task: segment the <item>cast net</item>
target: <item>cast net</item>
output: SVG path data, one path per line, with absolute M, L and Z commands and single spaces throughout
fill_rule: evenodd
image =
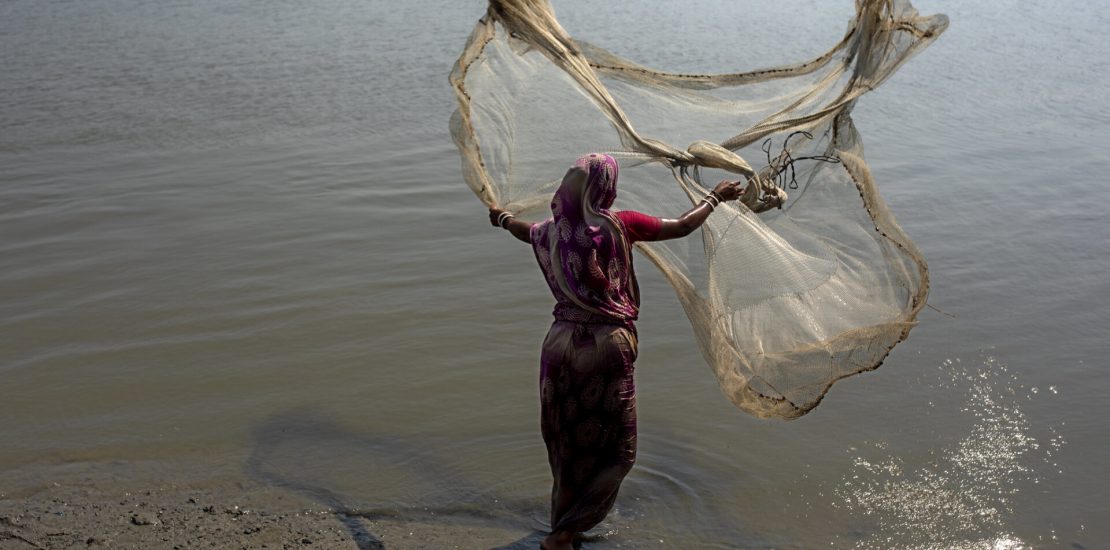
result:
M 537 220 L 549 216 L 548 203 L 568 165 L 585 152 L 607 152 L 622 164 L 616 207 L 665 217 L 677 216 L 703 197 L 725 170 L 748 180 L 743 201 L 722 204 L 703 227 L 699 237 L 635 245 L 659 268 L 674 287 L 692 325 L 699 346 L 726 396 L 740 409 L 761 417 L 797 418 L 815 407 L 836 380 L 878 367 L 893 347 L 906 337 L 925 301 L 928 287 L 926 263 L 879 196 L 850 115 L 855 100 L 884 81 L 913 54 L 934 40 L 948 25 L 944 15 L 921 16 L 905 0 L 857 0 L 855 14 L 844 37 L 822 56 L 794 65 L 733 74 L 682 74 L 653 70 L 567 35 L 547 0 L 491 0 L 486 15 L 478 22 L 450 77 L 459 102 L 450 127 L 460 151 L 466 182 L 482 201 Z

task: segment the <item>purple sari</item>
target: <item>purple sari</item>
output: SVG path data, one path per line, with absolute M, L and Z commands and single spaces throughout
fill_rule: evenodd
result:
M 616 197 L 617 162 L 608 155 L 595 154 L 582 157 L 575 163 L 586 175 L 568 173 L 551 202 L 553 218 L 532 227 L 531 240 L 536 257 L 555 299 L 554 322 L 544 342 L 541 355 L 541 427 L 553 476 L 551 531 L 584 532 L 599 523 L 613 507 L 622 480 L 632 467 L 636 452 L 636 416 L 633 372 L 638 347 L 634 323 L 638 314 L 638 290 L 632 266 L 630 244 L 621 220 L 608 210 Z

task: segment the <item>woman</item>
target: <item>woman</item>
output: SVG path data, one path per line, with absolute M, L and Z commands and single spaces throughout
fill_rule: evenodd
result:
M 635 242 L 663 240 L 687 236 L 702 225 L 719 201 L 736 199 L 741 192 L 735 183 L 721 182 L 703 201 L 677 219 L 661 219 L 636 212 L 608 210 L 616 198 L 617 162 L 606 154 L 582 156 L 566 174 L 550 205 L 554 217 L 536 225 L 517 220 L 508 211 L 490 208 L 491 224 L 505 228 L 521 241 L 530 243 L 555 299 L 554 322 L 542 346 L 540 383 L 541 401 L 541 429 L 554 479 L 551 504 L 551 532 L 541 544 L 547 550 L 571 548 L 576 535 L 597 525 L 612 508 L 621 482 L 634 463 L 636 450 L 636 419 L 633 365 L 637 355 L 637 338 L 634 323 L 638 315 L 639 299 L 630 246 Z

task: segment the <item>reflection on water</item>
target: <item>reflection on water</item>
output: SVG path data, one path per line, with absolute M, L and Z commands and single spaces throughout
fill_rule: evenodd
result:
M 1052 426 L 1046 427 L 1050 434 L 1043 442 L 1032 435 L 1033 429 L 1021 403 L 1044 394 L 1036 387 L 1025 388 L 1006 365 L 989 356 L 976 365 L 968 366 L 958 359 L 943 361 L 938 393 L 961 393 L 965 404 L 959 410 L 969 423 L 966 435 L 954 443 L 929 449 L 924 464 L 890 451 L 886 443 L 880 441 L 865 449 L 850 449 L 856 454 L 850 471 L 836 489 L 834 506 L 846 508 L 859 522 L 872 525 L 872 533 L 856 545 L 862 548 L 902 547 L 923 548 L 1027 548 L 1029 544 L 1010 533 L 1015 502 L 1024 487 L 1034 486 L 1060 471 L 1053 457 L 1065 442 Z M 1048 393 L 1056 394 L 1055 386 Z

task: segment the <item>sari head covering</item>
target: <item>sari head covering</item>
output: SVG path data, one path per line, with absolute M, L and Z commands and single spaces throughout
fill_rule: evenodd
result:
M 638 316 L 638 290 L 632 268 L 630 246 L 621 221 L 609 209 L 615 200 L 618 164 L 610 155 L 590 154 L 577 159 L 574 170 L 568 171 L 551 202 L 552 218 L 533 226 L 531 240 L 538 262 L 557 301 L 555 312 L 556 319 L 579 322 L 604 322 L 630 325 Z

